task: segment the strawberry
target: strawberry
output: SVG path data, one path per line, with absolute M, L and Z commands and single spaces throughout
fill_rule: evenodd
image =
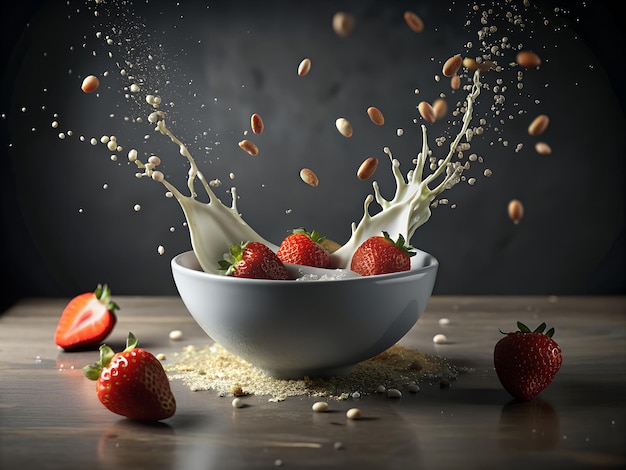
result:
M 392 240 L 387 232 L 383 232 L 383 236 L 373 236 L 364 241 L 355 251 L 352 258 L 350 268 L 353 271 L 363 276 L 392 273 L 395 272 L 406 271 L 410 269 L 410 257 L 415 255 L 413 247 L 406 245 L 404 237 L 401 234 L 396 242 Z
M 291 279 L 289 272 L 278 257 L 269 247 L 262 243 L 258 242 L 245 242 L 240 244 L 231 244 L 229 253 L 224 254 L 224 259 L 219 262 L 221 270 L 225 271 L 226 275 L 242 278 L 284 280 Z
M 81 294 L 73 298 L 64 309 L 60 318 L 55 334 L 55 344 L 66 350 L 83 349 L 97 346 L 110 334 L 116 323 L 115 311 L 120 307 L 110 299 L 111 293 L 107 285 L 98 285 L 95 291 Z
M 519 331 L 507 333 L 505 337 L 499 340 L 494 349 L 494 364 L 497 375 L 504 388 L 515 398 L 520 401 L 528 401 L 537 395 L 551 383 L 562 364 L 562 352 L 558 344 L 552 339 L 554 327 L 543 334 L 547 324 L 543 323 L 532 332 L 524 323 L 518 322 Z
M 159 360 L 149 352 L 137 347 L 137 338 L 129 332 L 126 349 L 119 353 L 115 353 L 108 345 L 101 345 L 100 350 L 100 360 L 93 365 L 88 365 L 83 368 L 84 375 L 91 380 L 95 380 L 98 399 L 106 408 L 115 413 L 136 421 L 157 421 L 171 417 L 176 411 L 176 402 L 171 390 L 168 378 Z
M 323 268 L 331 268 L 331 260 L 329 252 L 320 244 L 324 242 L 325 237 L 321 237 L 317 231 L 307 232 L 303 227 L 295 230 L 283 240 L 276 254 L 282 262 Z

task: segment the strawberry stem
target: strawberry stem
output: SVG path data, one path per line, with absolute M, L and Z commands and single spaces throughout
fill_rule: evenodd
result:
M 100 353 L 100 359 L 94 365 L 87 365 L 82 368 L 84 376 L 90 380 L 96 380 L 98 379 L 103 368 L 107 367 L 115 355 L 116 354 L 111 347 L 105 344 L 102 344 L 99 349 Z M 132 332 L 129 332 L 124 352 L 128 352 L 134 349 L 138 345 L 138 340 Z

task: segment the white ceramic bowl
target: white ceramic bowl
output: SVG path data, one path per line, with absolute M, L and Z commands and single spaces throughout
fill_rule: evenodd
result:
M 174 280 L 183 302 L 197 323 L 216 343 L 272 376 L 283 378 L 319 377 L 346 374 L 358 363 L 379 354 L 400 340 L 413 326 L 422 314 L 432 293 L 439 262 L 427 253 L 420 251 L 412 258 L 412 268 L 406 272 L 366 277 L 350 277 L 335 280 L 289 281 L 258 280 L 235 278 L 202 272 L 193 250 L 177 255 L 171 262 Z M 294 273 L 299 268 L 290 264 L 289 269 Z

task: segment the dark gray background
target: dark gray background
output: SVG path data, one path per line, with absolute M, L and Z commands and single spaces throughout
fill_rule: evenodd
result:
M 111 21 L 121 28 L 133 28 L 136 49 L 122 50 L 106 46 L 95 35 L 107 18 L 93 16 L 93 2 L 23 2 L 3 18 L 3 79 L 0 128 L 2 135 L 2 244 L 2 306 L 22 296 L 69 296 L 108 282 L 115 294 L 175 294 L 168 261 L 177 253 L 191 249 L 181 210 L 173 199 L 164 199 L 162 186 L 147 180 L 137 180 L 124 158 L 130 146 L 162 156 L 167 177 L 183 188 L 186 168 L 175 147 L 145 124 L 125 122 L 124 117 L 147 116 L 147 105 L 125 100 L 115 62 L 127 57 L 141 66 L 135 71 L 176 106 L 167 113 L 172 129 L 188 145 L 208 179 L 219 178 L 224 184 L 215 191 L 225 204 L 230 204 L 229 186 L 238 186 L 239 208 L 247 222 L 262 235 L 278 243 L 291 228 L 304 225 L 340 242 L 349 238 L 349 223 L 361 219 L 363 197 L 371 191 L 371 182 L 359 182 L 354 175 L 360 161 L 372 155 L 382 159 L 376 177 L 387 197 L 394 188 L 382 148 L 388 144 L 406 172 L 422 144 L 419 126 L 412 123 L 419 100 L 432 101 L 444 90 L 452 104 L 464 96 L 433 80 L 445 59 L 454 53 L 471 54 L 464 45 L 477 39 L 478 22 L 462 2 L 386 1 L 293 2 L 277 1 L 152 2 L 123 7 Z M 624 34 L 617 22 L 624 8 L 603 2 L 531 2 L 526 34 L 511 33 L 511 42 L 539 51 L 544 61 L 540 70 L 525 73 L 523 92 L 508 93 L 503 126 L 492 118 L 493 93 L 484 92 L 477 107 L 477 117 L 487 117 L 492 125 L 484 139 L 474 139 L 472 149 L 487 161 L 472 172 L 479 182 L 472 187 L 462 183 L 443 195 L 458 207 L 440 206 L 412 239 L 413 245 L 436 256 L 441 263 L 435 294 L 624 294 Z M 262 150 L 257 158 L 248 157 L 236 146 L 255 111 L 266 120 L 266 133 L 253 137 Z M 126 149 L 113 163 L 106 148 L 79 141 L 79 135 L 98 138 L 104 134 L 116 134 Z M 333 13 L 349 10 L 357 19 L 357 28 L 349 38 L 339 38 L 330 27 Z M 540 112 L 553 118 L 548 131 L 539 139 L 527 135 L 528 122 Z M 79 88 L 83 76 L 108 72 L 97 95 L 84 95 Z M 505 208 L 512 197 L 523 201 L 527 212 L 518 226 L 509 221 Z M 419 36 L 409 30 L 401 16 L 408 9 L 418 12 L 427 25 Z M 347 116 L 356 128 L 353 139 L 342 138 L 333 127 L 337 116 Z M 321 185 L 314 189 L 300 182 L 297 171 L 305 165 L 317 171 Z M 365 109 L 372 104 L 382 108 L 388 123 L 379 129 L 368 122 Z M 294 73 L 302 57 L 313 58 L 311 75 L 301 78 Z M 442 154 L 432 139 L 446 132 L 447 122 L 429 126 L 431 148 Z M 552 156 L 537 155 L 532 147 L 537 139 L 552 145 Z M 61 142 L 56 133 L 70 129 L 76 134 Z M 51 129 L 52 114 L 59 113 L 60 129 Z M 494 170 L 491 179 L 479 176 L 485 167 Z M 494 72 L 484 79 L 492 86 L 497 76 Z M 400 139 L 394 133 L 399 126 L 406 132 Z M 156 254 L 159 244 L 167 249 L 163 256 Z

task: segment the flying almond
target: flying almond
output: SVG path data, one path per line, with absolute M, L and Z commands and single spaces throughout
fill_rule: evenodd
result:
M 373 175 L 377 168 L 378 164 L 378 159 L 374 157 L 370 157 L 363 161 L 359 168 L 357 172 L 357 177 L 361 180 L 365 180 L 369 178 Z
M 255 113 L 256 114 L 252 114 L 251 119 L 251 128 L 254 134 L 261 134 L 264 130 L 264 124 L 263 120 L 260 115 Z
M 462 61 L 462 65 L 470 71 L 474 71 L 478 69 L 479 64 L 476 60 L 470 57 L 465 57 Z
M 353 132 L 353 129 L 351 123 L 346 119 L 342 117 L 337 119 L 335 124 L 337 129 L 343 136 L 348 138 L 352 136 Z
M 541 63 L 541 58 L 535 53 L 531 51 L 520 51 L 516 57 L 517 63 L 522 67 L 528 69 L 537 68 Z
M 96 90 L 99 86 L 100 83 L 98 78 L 97 77 L 93 75 L 88 75 L 83 81 L 81 87 L 82 91 L 86 93 L 91 93 Z
M 535 144 L 535 148 L 536 152 L 542 155 L 550 155 L 552 152 L 550 145 L 544 142 L 538 142 Z
M 460 88 L 461 84 L 461 80 L 459 76 L 455 74 L 455 75 L 452 76 L 450 81 L 450 85 L 453 90 L 457 90 Z
M 509 202 L 508 209 L 508 214 L 511 220 L 517 225 L 522 218 L 524 213 L 524 208 L 522 202 L 516 199 L 514 199 Z
M 259 150 L 257 146 L 252 142 L 248 140 L 243 140 L 238 143 L 239 147 L 248 153 L 249 155 L 254 156 L 258 155 Z
M 430 123 L 434 123 L 436 119 L 436 115 L 434 110 L 432 106 L 427 101 L 421 101 L 418 106 L 418 110 L 423 119 Z
M 333 16 L 332 25 L 333 29 L 338 36 L 345 37 L 349 36 L 352 32 L 355 26 L 355 19 L 351 14 L 343 12 L 338 12 Z
M 460 68 L 463 63 L 463 59 L 459 53 L 447 59 L 442 68 L 443 75 L 447 77 L 451 77 L 455 75 Z
M 415 13 L 411 11 L 406 11 L 404 14 L 404 19 L 407 24 L 413 31 L 417 33 L 421 33 L 424 29 L 424 24 L 421 18 Z
M 372 106 L 367 109 L 367 113 L 371 121 L 375 124 L 379 126 L 383 125 L 385 121 L 384 116 L 381 111 L 377 108 Z
M 311 60 L 308 58 L 304 58 L 300 63 L 298 67 L 298 72 L 297 72 L 299 76 L 304 76 L 308 74 L 311 68 L 312 64 Z
M 528 128 L 529 135 L 533 136 L 537 136 L 541 134 L 545 131 L 549 124 L 550 120 L 548 116 L 544 114 L 540 114 L 532 121 Z
M 441 98 L 437 98 L 439 99 L 435 100 L 432 106 L 435 116 L 436 119 L 441 119 L 447 113 L 448 109 L 448 108 L 447 104 L 445 100 Z
M 307 184 L 312 187 L 317 187 L 319 183 L 319 181 L 317 175 L 311 170 L 307 168 L 303 168 L 300 172 L 300 178 Z

